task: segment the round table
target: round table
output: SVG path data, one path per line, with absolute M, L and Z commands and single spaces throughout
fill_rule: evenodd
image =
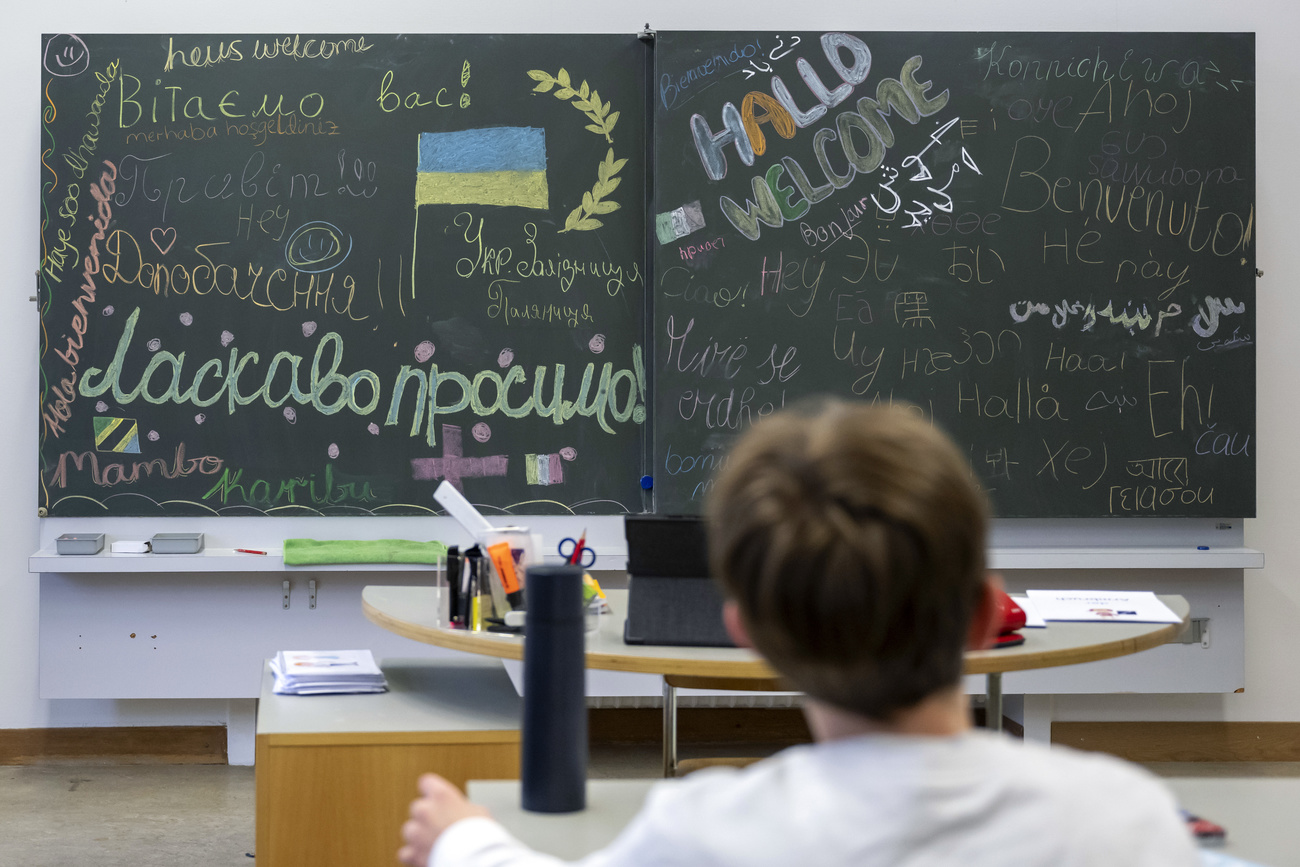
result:
M 1067 665 L 1125 656 L 1163 644 L 1175 638 L 1187 625 L 1191 609 L 1183 596 L 1168 595 L 1159 597 L 1182 621 L 1176 624 L 1103 622 L 1099 623 L 1053 622 L 1048 628 L 1024 629 L 1025 643 L 1016 647 L 966 652 L 964 673 L 987 675 L 987 716 L 992 728 L 1000 727 L 1002 712 L 1001 673 Z M 608 590 L 612 614 L 601 616 L 598 632 L 587 637 L 586 664 L 589 668 L 641 673 L 760 679 L 776 678 L 776 673 L 753 650 L 730 648 L 627 645 L 622 641 L 626 591 Z M 436 587 L 384 586 L 365 586 L 361 598 L 366 617 L 384 629 L 414 640 L 446 648 L 521 661 L 525 641 L 519 636 L 454 629 L 439 623 Z

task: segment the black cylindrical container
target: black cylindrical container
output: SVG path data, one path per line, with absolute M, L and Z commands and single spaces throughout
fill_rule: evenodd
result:
M 588 748 L 588 733 L 585 695 L 584 624 L 581 566 L 534 566 L 527 569 L 526 590 L 528 601 L 525 634 L 521 772 L 522 806 L 524 810 L 552 813 L 572 812 L 584 809 Z

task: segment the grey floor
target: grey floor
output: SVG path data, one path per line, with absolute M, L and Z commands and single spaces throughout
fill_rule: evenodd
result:
M 252 768 L 217 766 L 136 765 L 56 762 L 29 766 L 0 767 L 0 867 L 233 867 L 254 864 L 254 780 Z M 1249 764 L 1176 764 L 1148 766 L 1166 780 L 1185 807 L 1229 828 L 1228 853 L 1272 867 L 1300 867 L 1300 764 L 1253 763 Z M 602 747 L 593 749 L 589 766 L 592 777 L 651 777 L 659 775 L 660 756 L 656 747 Z

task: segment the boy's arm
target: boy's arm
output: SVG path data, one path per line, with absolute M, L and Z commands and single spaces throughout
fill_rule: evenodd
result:
M 531 849 L 516 839 L 502 826 L 491 818 L 486 808 L 470 803 L 454 785 L 436 774 L 427 774 L 420 777 L 419 788 L 422 796 L 411 804 L 411 818 L 401 827 L 404 844 L 398 854 L 399 860 L 408 867 L 561 867 L 569 863 Z M 668 864 L 680 859 L 667 856 L 663 849 L 670 837 L 655 819 L 661 801 L 652 794 L 647 806 L 609 846 L 577 862 L 582 867 L 629 867 Z
M 419 798 L 411 803 L 410 817 L 401 830 L 404 846 L 397 852 L 398 860 L 408 867 L 427 867 L 432 848 L 444 831 L 455 823 L 468 818 L 489 816 L 486 808 L 470 803 L 457 788 L 444 778 L 435 774 L 423 774 L 418 781 Z
M 513 838 L 500 824 L 492 820 L 487 809 L 468 801 L 458 788 L 437 774 L 421 775 L 418 786 L 421 797 L 412 802 L 409 819 L 402 827 L 403 844 L 397 858 L 408 867 L 431 867 L 445 865 L 459 867 L 556 867 L 564 863 L 554 857 L 534 851 Z M 431 856 L 439 842 L 436 861 Z
M 552 856 L 535 851 L 515 838 L 500 824 L 488 817 L 472 817 L 455 824 L 439 839 L 427 867 L 567 867 L 568 863 Z

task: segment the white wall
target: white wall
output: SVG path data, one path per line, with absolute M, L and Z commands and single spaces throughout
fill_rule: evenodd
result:
M 0 404 L 12 407 L 8 422 L 0 430 L 4 470 L 14 485 L 0 503 L 0 728 L 89 725 L 222 723 L 247 710 L 216 702 L 114 701 L 42 701 L 37 694 L 37 578 L 27 572 L 26 557 L 44 540 L 67 528 L 57 521 L 42 525 L 35 515 L 38 327 L 33 295 L 38 259 L 39 44 L 43 32 L 230 32 L 234 33 L 377 32 L 637 32 L 646 23 L 657 29 L 1034 30 L 1242 30 L 1258 32 L 1258 266 L 1266 275 L 1259 283 L 1259 518 L 1247 522 L 1246 543 L 1267 552 L 1268 568 L 1246 574 L 1246 693 L 1237 696 L 1075 697 L 1058 702 L 1058 718 L 1300 720 L 1300 628 L 1300 535 L 1293 526 L 1300 517 L 1300 455 L 1288 450 L 1298 410 L 1286 402 L 1292 371 L 1284 323 L 1300 320 L 1300 294 L 1285 289 L 1299 246 L 1279 231 L 1292 221 L 1286 203 L 1300 198 L 1300 178 L 1291 174 L 1292 146 L 1300 137 L 1290 93 L 1300 77 L 1300 54 L 1292 43 L 1300 28 L 1300 6 L 1289 0 L 1117 0 L 1062 6 L 1037 0 L 916 0 L 895 4 L 842 0 L 794 4 L 769 0 L 622 2 L 571 0 L 548 4 L 483 0 L 465 6 L 404 0 L 376 0 L 366 3 L 225 0 L 216 16 L 209 5 L 143 0 L 63 0 L 59 3 L 13 4 L 6 11 L 7 48 L 0 60 L 0 112 L 6 120 L 0 150 L 8 206 L 0 209 L 0 275 L 10 290 L 0 295 L 0 318 L 13 337 L 0 343 Z M 206 528 L 210 534 L 239 532 L 241 544 L 267 544 L 302 531 L 270 519 Z M 320 536 L 349 537 L 415 536 L 409 524 L 366 522 L 358 528 L 321 530 Z

